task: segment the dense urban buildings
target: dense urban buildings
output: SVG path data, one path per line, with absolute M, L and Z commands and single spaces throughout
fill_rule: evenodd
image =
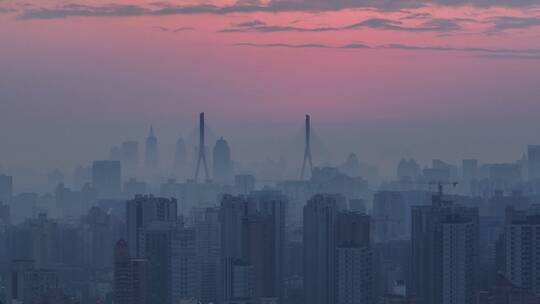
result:
M 513 162 L 485 163 L 478 159 L 464 159 L 459 165 L 437 159 L 422 167 L 414 158 L 403 158 L 395 164 L 395 174 L 377 183 L 356 154 L 351 153 L 337 166 L 309 166 L 309 151 L 303 180 L 295 171 L 291 178 L 264 179 L 234 159 L 229 144 L 222 138 L 218 139 L 210 156 L 197 147 L 205 147 L 204 137 L 199 137 L 199 146 L 179 138 L 171 151 L 171 167 L 160 169 L 157 162 L 158 143 L 152 129 L 146 143 L 145 165 L 140 167 L 137 141 L 125 141 L 111 153 L 111 159 L 95 161 L 89 165 L 76 167 L 71 181 L 60 172 L 53 171 L 45 181 L 49 190 L 42 193 L 17 191 L 17 178 L 6 174 L 0 175 L 0 303 L 61 304 L 192 304 L 477 304 L 537 304 L 540 298 L 539 269 L 540 204 L 535 173 L 535 146 L 530 146 L 525 157 Z M 204 180 L 190 179 L 197 164 L 188 160 L 199 159 L 199 176 L 203 175 L 206 160 L 212 170 Z M 199 131 L 206 129 L 202 114 Z
M 540 304 L 540 0 L 0 0 L 0 304 Z

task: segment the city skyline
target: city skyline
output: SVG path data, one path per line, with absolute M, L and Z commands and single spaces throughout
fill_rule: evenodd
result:
M 540 49 L 540 0 L 0 0 L 0 304 L 540 304 Z
M 352 151 L 362 155 L 364 161 L 390 168 L 404 153 L 429 161 L 412 147 L 448 159 L 459 152 L 454 146 L 468 147 L 455 159 L 489 154 L 491 161 L 508 161 L 527 145 L 536 141 L 539 92 L 536 87 L 540 62 L 539 6 L 535 1 L 399 1 L 382 4 L 368 1 L 211 1 L 202 6 L 200 1 L 175 1 L 150 4 L 145 1 L 132 0 L 112 5 L 107 1 L 65 1 L 0 2 L 0 36 L 5 37 L 0 60 L 0 136 L 4 139 L 0 166 L 11 168 L 30 162 L 46 170 L 91 161 L 108 152 L 109 146 L 118 141 L 141 138 L 151 124 L 158 130 L 163 143 L 172 146 L 178 137 L 190 135 L 198 112 L 207 111 L 211 125 L 219 128 L 234 148 L 234 153 L 245 159 L 251 157 L 246 151 L 258 147 L 257 155 L 277 159 L 280 152 L 256 137 L 288 138 L 306 112 L 310 113 L 330 146 L 341 147 L 335 154 L 342 158 Z

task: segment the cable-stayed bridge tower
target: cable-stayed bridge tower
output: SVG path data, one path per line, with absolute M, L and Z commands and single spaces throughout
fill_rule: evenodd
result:
M 313 169 L 312 157 L 311 150 L 310 139 L 311 135 L 310 120 L 310 116 L 306 114 L 305 119 L 305 149 L 300 179 L 304 179 L 305 174 L 306 164 L 308 161 L 310 173 L 312 173 Z
M 198 158 L 197 163 L 194 180 L 197 181 L 198 179 L 201 163 L 201 161 L 204 167 L 206 180 L 210 180 L 209 176 L 207 162 L 206 158 L 205 135 L 205 127 L 204 112 L 202 112 L 201 114 L 200 112 L 199 127 L 199 137 Z

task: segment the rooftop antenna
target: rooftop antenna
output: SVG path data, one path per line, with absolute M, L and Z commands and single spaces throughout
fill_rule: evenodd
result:
M 313 168 L 311 151 L 310 142 L 310 116 L 306 114 L 305 119 L 305 149 L 302 168 L 301 173 L 301 179 L 304 179 L 305 172 L 306 166 L 306 162 L 309 162 L 309 167 L 311 174 L 313 170 Z
M 205 129 L 204 112 L 202 112 L 201 114 L 200 112 L 199 127 L 199 139 L 198 158 L 197 163 L 194 180 L 197 181 L 198 179 L 200 167 L 202 162 L 204 167 L 206 180 L 209 180 L 208 167 L 207 168 L 205 141 Z

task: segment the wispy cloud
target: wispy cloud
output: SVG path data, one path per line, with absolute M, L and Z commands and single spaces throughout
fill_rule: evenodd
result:
M 287 25 L 271 25 L 259 20 L 255 20 L 238 24 L 230 28 L 223 29 L 218 32 L 224 33 L 247 32 L 257 32 L 261 33 L 278 32 L 327 32 L 332 31 L 355 30 L 365 28 L 377 29 L 391 31 L 418 32 L 448 32 L 460 30 L 461 28 L 460 24 L 461 20 L 445 19 L 432 19 L 417 26 L 406 26 L 400 21 L 381 18 L 372 18 L 348 25 L 336 27 L 327 26 L 321 27 L 299 27 Z
M 48 7 L 26 9 L 19 15 L 19 19 L 46 19 L 76 17 L 116 17 L 150 15 L 215 14 L 247 13 L 256 12 L 314 12 L 335 11 L 345 9 L 372 9 L 382 11 L 399 11 L 431 5 L 451 6 L 470 5 L 481 7 L 491 7 L 495 6 L 527 8 L 535 5 L 539 5 L 538 0 L 418 0 L 396 1 L 368 0 L 340 0 L 336 1 L 320 0 L 271 0 L 263 5 L 260 1 L 243 0 L 231 5 L 222 6 L 204 3 L 192 5 L 177 5 L 162 1 L 153 2 L 143 6 L 134 4 L 85 5 L 73 3 Z M 422 19 L 423 15 L 410 16 L 410 18 Z
M 460 52 L 477 53 L 500 54 L 540 54 L 540 49 L 532 49 L 534 48 L 526 49 L 497 48 L 466 47 L 437 46 L 423 46 L 400 44 L 387 44 L 375 47 L 381 49 L 399 49 L 403 50 L 424 51 L 451 52 Z
M 485 48 L 463 47 L 440 46 L 432 45 L 424 46 L 400 44 L 396 43 L 394 44 L 376 45 L 372 46 L 362 43 L 354 43 L 342 45 L 318 44 L 320 43 L 304 44 L 272 43 L 270 44 L 246 43 L 237 43 L 233 46 L 246 47 L 269 48 L 293 48 L 297 49 L 308 48 L 331 49 L 356 49 L 365 50 L 369 49 L 373 50 L 380 49 L 393 50 L 416 51 L 445 52 L 457 52 L 478 54 L 474 56 L 480 57 L 505 59 L 540 59 L 540 49 L 523 49 L 501 48 Z
M 497 32 L 508 30 L 523 29 L 540 26 L 540 16 L 526 17 L 503 16 L 494 17 L 487 20 L 494 25 L 487 31 L 492 33 Z
M 299 44 L 277 43 L 263 44 L 251 43 L 235 43 L 234 46 L 256 47 L 259 48 L 295 48 L 299 49 L 312 48 L 338 48 L 336 47 L 324 44 Z
M 120 17 L 144 15 L 149 11 L 142 7 L 135 5 L 126 5 L 112 4 L 101 6 L 93 6 L 77 4 L 67 4 L 62 6 L 50 8 L 30 8 L 23 11 L 18 17 L 20 19 L 54 19 L 72 17 Z
M 481 55 L 475 56 L 480 58 L 499 59 L 508 59 L 527 60 L 540 60 L 540 55 L 526 55 L 506 54 L 490 54 L 486 55 Z
M 185 27 L 171 28 L 160 26 L 155 26 L 152 28 L 159 30 L 163 32 L 178 33 L 178 32 L 193 31 L 196 29 L 192 27 Z
M 17 12 L 17 10 L 13 8 L 4 7 L 0 7 L 0 14 L 4 14 L 13 13 Z

